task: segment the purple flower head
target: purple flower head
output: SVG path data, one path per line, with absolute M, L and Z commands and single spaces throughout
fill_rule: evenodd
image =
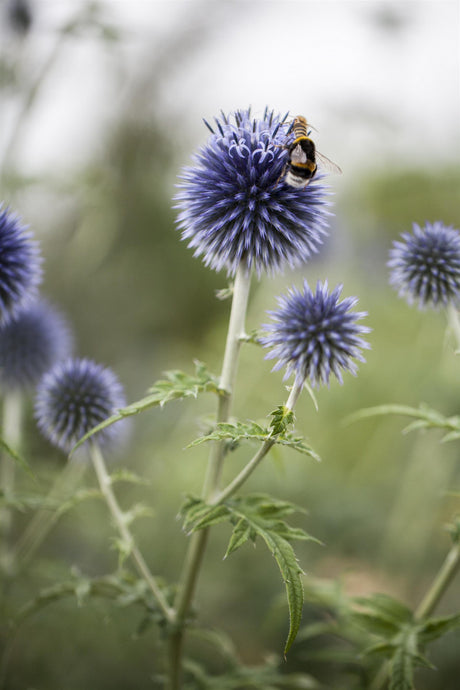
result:
M 46 372 L 57 362 L 70 356 L 72 347 L 72 340 L 68 326 L 63 317 L 45 301 L 41 300 L 22 309 L 16 316 L 0 329 L 0 383 L 2 388 L 9 389 L 25 389 L 35 386 Z
M 357 370 L 354 360 L 365 361 L 360 350 L 369 348 L 368 343 L 361 338 L 361 334 L 368 333 L 371 329 L 356 322 L 367 313 L 350 311 L 357 302 L 357 298 L 346 298 L 339 302 L 342 286 L 337 286 L 332 292 L 328 291 L 327 281 L 323 284 L 319 281 L 314 294 L 305 280 L 303 292 L 294 287 L 285 295 L 278 298 L 279 310 L 269 312 L 274 322 L 263 327 L 267 335 L 261 338 L 262 345 L 272 349 L 265 357 L 269 359 L 278 358 L 274 370 L 287 366 L 285 379 L 294 373 L 297 381 L 303 382 L 308 378 L 313 386 L 329 383 L 331 373 L 342 383 L 341 370 L 347 370 L 355 375 Z
M 16 215 L 7 209 L 3 210 L 0 204 L 0 325 L 7 323 L 36 293 L 36 289 L 41 279 L 41 259 L 37 243 L 32 238 L 31 233 L 26 230 Z
M 305 264 L 318 250 L 326 233 L 328 212 L 325 197 L 327 193 L 318 174 L 314 182 L 300 190 L 288 185 L 283 181 L 283 172 L 287 159 L 286 145 L 288 124 L 283 118 L 266 109 L 262 119 L 251 118 L 250 109 L 215 118 L 215 125 L 207 142 L 195 155 L 195 166 L 184 168 L 180 177 L 179 192 L 175 197 L 179 210 L 178 225 L 182 232 L 182 238 L 189 241 L 188 246 L 195 250 L 194 255 L 202 257 L 205 264 L 218 271 L 226 268 L 229 275 L 234 275 L 239 265 L 243 264 L 249 270 L 254 269 L 259 276 L 264 271 L 271 273 L 282 270 L 286 265 L 292 268 Z
M 397 241 L 393 243 L 388 264 L 391 270 L 390 282 L 398 291 L 400 296 L 404 296 L 410 304 L 418 302 L 418 308 L 446 306 L 450 303 L 460 304 L 460 232 L 451 226 L 447 227 L 442 222 L 438 221 L 431 224 L 427 222 L 423 228 L 414 223 L 412 234 L 404 232 L 401 236 L 403 241 Z
M 39 428 L 49 441 L 66 452 L 70 451 L 77 441 L 95 426 L 126 404 L 122 386 L 112 371 L 88 359 L 68 359 L 58 364 L 44 376 L 38 387 L 35 408 L 35 415 Z M 115 443 L 124 429 L 124 424 L 119 422 L 99 432 L 93 438 L 100 446 L 109 446 Z

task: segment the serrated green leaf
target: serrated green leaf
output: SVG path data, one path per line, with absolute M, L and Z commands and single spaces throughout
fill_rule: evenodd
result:
M 28 510 L 36 510 L 40 509 L 47 510 L 53 510 L 58 508 L 60 504 L 57 500 L 49 497 L 38 494 L 16 494 L 6 496 L 0 489 L 0 504 L 7 506 L 8 508 L 15 509 L 21 512 Z
M 110 474 L 110 479 L 113 484 L 120 482 L 124 482 L 147 486 L 151 483 L 146 479 L 135 473 L 123 468 L 115 471 Z
M 95 434 L 123 419 L 140 413 L 148 409 L 158 406 L 162 407 L 167 403 L 173 400 L 195 397 L 201 392 L 211 392 L 221 394 L 218 378 L 208 372 L 205 365 L 200 362 L 195 362 L 195 375 L 191 376 L 179 370 L 165 372 L 165 379 L 160 380 L 148 390 L 148 395 L 137 401 L 117 410 L 114 414 L 93 428 L 80 439 L 71 450 L 70 455 L 79 447 Z
M 365 597 L 359 597 L 355 598 L 355 602 L 368 609 L 378 616 L 389 623 L 392 623 L 398 627 L 402 624 L 413 622 L 413 613 L 411 609 L 399 601 L 383 593 L 375 593 Z
M 262 537 L 277 562 L 285 584 L 288 602 L 290 622 L 290 626 L 288 636 L 285 644 L 284 653 L 286 655 L 294 641 L 300 626 L 303 606 L 303 586 L 301 578 L 303 572 L 298 563 L 293 549 L 290 543 L 276 533 L 272 533 L 266 530 L 255 530 Z
M 412 417 L 416 420 L 407 426 L 405 431 L 407 432 L 423 428 L 435 428 L 444 429 L 450 432 L 444 437 L 444 441 L 449 440 L 456 440 L 460 434 L 460 416 L 446 417 L 437 411 L 425 405 L 415 408 L 409 406 L 394 404 L 389 404 L 363 409 L 347 417 L 343 422 L 347 424 L 377 416 L 395 415 Z
M 355 612 L 351 614 L 351 620 L 358 626 L 370 633 L 386 639 L 392 639 L 399 631 L 399 625 L 386 619 L 386 618 L 380 616 L 362 612 Z
M 249 526 L 244 518 L 240 518 L 235 527 L 231 536 L 224 558 L 225 559 L 233 552 L 235 551 L 247 541 L 251 538 L 252 531 L 250 526 Z
M 30 601 L 25 604 L 19 611 L 14 621 L 16 625 L 48 605 L 67 597 L 74 597 L 81 606 L 91 597 L 101 597 L 111 600 L 120 606 L 139 604 L 147 611 L 159 620 L 162 620 L 161 615 L 152 596 L 146 585 L 145 581 L 135 578 L 130 574 L 121 571 L 117 573 L 96 578 L 90 578 L 77 574 L 71 579 L 43 589 Z
M 391 668 L 390 683 L 389 690 L 413 690 L 413 660 L 411 654 L 408 653 L 405 648 L 399 648 L 396 652 L 393 658 Z
M 154 516 L 154 510 L 150 507 L 140 502 L 135 504 L 127 511 L 123 512 L 123 519 L 126 525 L 129 526 L 135 521 L 140 518 L 144 517 L 148 517 L 150 518 Z
M 238 444 L 241 440 L 256 441 L 262 443 L 269 440 L 274 444 L 285 446 L 311 457 L 320 462 L 320 457 L 305 441 L 302 437 L 296 436 L 292 433 L 279 433 L 277 436 L 274 431 L 263 427 L 257 423 L 251 421 L 245 423 L 241 422 L 231 423 L 218 423 L 211 432 L 200 437 L 191 442 L 187 447 L 194 447 L 206 442 L 215 441 L 229 440 L 234 444 Z
M 428 659 L 424 656 L 420 654 L 413 654 L 412 657 L 414 664 L 414 666 L 418 666 L 423 668 L 427 668 L 431 670 L 436 670 L 436 666 Z
M 191 447 L 197 446 L 205 442 L 214 441 L 218 441 L 228 439 L 234 442 L 237 442 L 243 439 L 251 440 L 264 441 L 268 438 L 269 432 L 257 423 L 253 422 L 244 423 L 240 422 L 234 423 L 223 422 L 217 424 L 211 432 L 196 439 L 186 446 Z
M 381 642 L 373 645 L 363 650 L 362 654 L 368 656 L 378 654 L 383 654 L 386 658 L 391 657 L 395 650 L 395 645 L 390 642 Z
M 449 632 L 460 627 L 460 614 L 439 618 L 434 618 L 424 621 L 419 630 L 419 640 L 422 645 L 437 639 Z
M 56 518 L 61 516 L 70 510 L 83 501 L 92 499 L 96 498 L 98 499 L 102 498 L 102 494 L 99 489 L 82 489 L 77 491 L 68 499 L 60 503 L 57 509 L 56 514 Z
M 442 443 L 452 442 L 460 439 L 460 431 L 454 431 L 447 433 L 442 439 Z
M 321 461 L 321 457 L 308 445 L 302 437 L 298 437 L 291 433 L 287 433 L 283 438 L 283 436 L 275 438 L 275 444 L 286 446 L 295 450 L 312 458 L 319 462 Z
M 188 527 L 194 530 L 201 529 L 225 520 L 229 520 L 233 527 L 232 535 L 225 556 L 226 557 L 250 539 L 261 538 L 275 558 L 285 583 L 290 617 L 290 626 L 285 648 L 285 655 L 293 642 L 299 629 L 303 603 L 303 586 L 301 578 L 303 574 L 290 543 L 293 539 L 313 540 L 315 539 L 299 528 L 292 528 L 280 518 L 295 511 L 296 506 L 288 502 L 271 498 L 264 494 L 249 494 L 251 495 L 230 500 L 218 506 L 208 506 L 195 500 L 189 501 L 184 512 Z M 191 515 L 197 519 L 194 523 L 190 518 Z
M 216 506 L 207 506 L 205 512 L 201 516 L 195 523 L 192 530 L 197 530 L 204 529 L 216 524 L 223 522 L 228 519 L 228 512 L 225 505 L 218 505 Z
M 204 528 L 217 523 L 224 521 L 228 518 L 228 512 L 225 507 L 220 505 L 216 506 L 210 506 L 201 499 L 194 497 L 189 497 L 182 507 L 179 514 L 183 521 L 183 528 L 186 533 Z
M 293 410 L 288 408 L 283 405 L 279 405 L 271 414 L 272 419 L 269 425 L 275 434 L 285 434 L 290 426 L 294 423 L 295 417 Z

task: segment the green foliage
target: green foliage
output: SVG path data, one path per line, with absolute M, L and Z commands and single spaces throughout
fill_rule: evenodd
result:
M 135 415 L 153 407 L 162 407 L 167 403 L 173 400 L 189 398 L 196 398 L 200 392 L 209 392 L 220 394 L 218 378 L 208 372 L 206 366 L 198 360 L 195 364 L 195 375 L 191 376 L 179 370 L 165 372 L 165 378 L 156 382 L 148 391 L 148 395 L 143 398 L 120 409 L 114 414 L 93 428 L 79 440 L 72 450 L 71 454 L 86 441 L 96 433 L 127 417 Z
M 0 438 L 0 449 L 4 452 L 25 472 L 33 479 L 36 481 L 36 477 L 31 468 L 28 462 L 16 451 L 11 448 L 6 442 L 3 438 Z
M 273 663 L 267 662 L 265 666 L 249 667 L 241 665 L 235 666 L 226 673 L 218 676 L 208 674 L 202 666 L 187 659 L 184 665 L 189 677 L 184 686 L 185 690 L 315 690 L 321 687 L 311 675 L 303 673 L 284 673 Z
M 295 416 L 293 411 L 287 408 L 283 405 L 279 405 L 271 414 L 272 419 L 269 426 L 273 429 L 273 433 L 278 434 L 285 434 L 290 426 L 294 423 Z
M 414 690 L 413 678 L 415 668 L 421 666 L 429 668 L 433 668 L 432 664 L 423 656 L 424 647 L 429 643 L 439 638 L 448 632 L 460 627 L 460 614 L 443 618 L 431 618 L 423 620 L 416 619 L 410 609 L 403 604 L 385 594 L 375 594 L 365 598 L 356 599 L 356 603 L 363 609 L 352 614 L 352 619 L 356 625 L 372 635 L 380 638 L 379 642 L 366 649 L 364 653 L 383 655 L 390 663 L 390 690 Z
M 188 447 L 193 447 L 201 444 L 205 442 L 226 440 L 230 442 L 233 448 L 242 440 L 257 441 L 261 443 L 266 441 L 270 441 L 274 444 L 282 445 L 293 449 L 303 454 L 310 456 L 319 461 L 320 459 L 317 453 L 305 442 L 303 438 L 286 431 L 288 424 L 292 423 L 293 413 L 286 413 L 278 412 L 278 410 L 285 410 L 281 406 L 272 414 L 279 413 L 274 418 L 270 426 L 280 430 L 278 431 L 270 430 L 270 428 L 264 427 L 253 421 L 246 422 L 224 423 L 218 423 L 211 432 L 202 436 L 190 443 Z
M 418 408 L 414 408 L 409 406 L 396 404 L 387 404 L 361 410 L 354 414 L 347 417 L 346 422 L 351 423 L 375 416 L 396 415 L 412 417 L 416 420 L 406 427 L 404 431 L 408 432 L 420 429 L 427 429 L 432 428 L 443 429 L 449 432 L 442 438 L 443 442 L 451 441 L 460 439 L 460 416 L 446 417 L 437 411 L 423 404 Z
M 293 540 L 306 540 L 319 541 L 301 529 L 292 527 L 285 522 L 283 518 L 300 509 L 290 502 L 278 500 L 263 494 L 251 494 L 247 496 L 233 499 L 221 505 L 209 506 L 199 499 L 190 498 L 182 509 L 184 527 L 188 532 L 203 529 L 227 520 L 234 526 L 226 552 L 225 558 L 249 540 L 255 542 L 258 536 L 262 539 L 276 560 L 285 583 L 290 617 L 290 627 L 284 653 L 286 654 L 294 641 L 300 625 L 303 603 L 302 572 L 291 544 Z
M 19 611 L 13 622 L 15 628 L 28 618 L 47 606 L 65 598 L 74 597 L 78 606 L 84 606 L 91 598 L 100 597 L 111 600 L 116 606 L 124 607 L 138 604 L 152 621 L 163 622 L 163 615 L 159 610 L 145 580 L 136 578 L 130 573 L 123 571 L 101 577 L 89 578 L 75 571 L 72 578 L 43 589 L 31 600 L 24 605 Z

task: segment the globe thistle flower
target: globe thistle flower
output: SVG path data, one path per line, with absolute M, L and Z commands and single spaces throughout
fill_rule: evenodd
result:
M 404 232 L 401 236 L 403 241 L 395 241 L 391 250 L 388 265 L 391 269 L 390 282 L 409 303 L 417 302 L 420 308 L 427 306 L 435 307 L 446 306 L 452 302 L 458 304 L 460 295 L 460 232 L 451 226 L 447 228 L 442 222 L 438 221 L 431 224 L 427 222 L 423 228 L 414 223 L 412 234 Z
M 15 214 L 0 205 L 0 325 L 8 322 L 27 301 L 36 294 L 36 289 L 41 279 L 41 261 L 37 243 L 32 240 L 32 235 L 25 228 Z
M 0 329 L 0 384 L 3 389 L 16 390 L 26 389 L 35 386 L 46 372 L 57 362 L 66 358 L 71 354 L 72 340 L 69 327 L 63 317 L 45 301 L 41 300 L 22 309 L 16 316 Z
M 285 146 L 287 139 L 285 119 L 266 110 L 262 119 L 252 118 L 249 110 L 215 118 L 215 130 L 206 122 L 212 133 L 208 141 L 195 156 L 195 167 L 185 167 L 181 175 L 180 192 L 175 196 L 179 210 L 178 225 L 182 232 L 182 239 L 189 240 L 188 246 L 195 250 L 194 255 L 202 257 L 205 264 L 217 271 L 225 268 L 229 275 L 234 275 L 241 263 L 249 271 L 254 268 L 259 276 L 264 271 L 271 273 L 283 269 L 286 265 L 292 268 L 302 265 L 318 250 L 326 233 L 328 215 L 325 188 L 319 181 L 322 176 L 315 177 L 315 181 L 304 188 L 298 189 L 288 185 L 281 179 L 288 155 Z
M 30 5 L 28 0 L 9 0 L 7 4 L 7 17 L 11 26 L 11 28 L 19 34 L 26 34 L 30 29 L 32 23 L 33 17 Z
M 35 408 L 35 416 L 40 430 L 51 443 L 66 452 L 70 451 L 77 441 L 95 426 L 111 415 L 119 408 L 126 405 L 122 386 L 112 371 L 88 359 L 68 359 L 59 363 L 44 376 L 38 387 Z M 100 446 L 112 445 L 119 437 L 124 425 L 119 423 L 99 432 L 94 438 Z
M 264 346 L 272 348 L 265 358 L 269 359 L 278 358 L 273 370 L 287 366 L 285 380 L 294 372 L 297 382 L 301 383 L 308 378 L 313 386 L 329 383 L 331 373 L 342 383 L 341 370 L 347 370 L 356 375 L 357 368 L 354 359 L 365 361 L 360 350 L 369 348 L 368 343 L 361 338 L 361 334 L 368 333 L 370 328 L 356 323 L 367 313 L 350 311 L 357 302 L 357 298 L 346 298 L 339 302 L 342 286 L 338 286 L 329 294 L 327 281 L 323 284 L 319 281 L 314 294 L 306 281 L 302 292 L 293 286 L 286 294 L 278 298 L 279 310 L 267 312 L 273 317 L 273 323 L 263 326 L 267 335 L 262 337 L 261 341 Z

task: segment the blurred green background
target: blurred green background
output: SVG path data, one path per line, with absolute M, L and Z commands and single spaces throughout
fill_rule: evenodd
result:
M 459 511 L 460 469 L 457 444 L 440 445 L 437 433 L 403 435 L 404 419 L 378 418 L 346 427 L 342 420 L 359 408 L 390 402 L 418 405 L 422 401 L 448 415 L 459 414 L 459 364 L 443 313 L 411 309 L 388 285 L 387 257 L 391 242 L 415 223 L 438 220 L 459 227 L 459 127 L 458 58 L 452 40 L 459 3 L 326 2 L 328 13 L 317 2 L 154 2 L 56 3 L 2 2 L 0 73 L 2 136 L 0 197 L 18 211 L 40 240 L 45 261 L 44 293 L 66 313 L 75 330 L 78 354 L 111 365 L 125 385 L 128 401 L 139 399 L 164 370 L 180 368 L 192 373 L 195 358 L 219 373 L 230 303 L 216 300 L 215 290 L 226 287 L 226 276 L 208 272 L 179 239 L 172 200 L 177 174 L 207 133 L 199 118 L 252 103 L 257 114 L 267 105 L 309 116 L 321 132 L 321 150 L 342 165 L 344 176 L 331 179 L 335 214 L 323 252 L 302 271 L 253 282 L 247 328 L 259 328 L 278 295 L 290 285 L 320 279 L 344 284 L 344 295 L 356 295 L 372 329 L 369 353 L 357 376 L 318 392 L 318 413 L 306 394 L 297 407 L 297 426 L 323 459 L 321 465 L 289 451 L 272 453 L 248 484 L 248 490 L 265 491 L 300 504 L 309 511 L 296 521 L 325 545 L 300 544 L 297 550 L 307 578 L 339 578 L 350 595 L 384 591 L 416 606 L 450 546 L 444 526 Z M 102 599 L 80 606 L 70 599 L 47 606 L 23 625 L 13 646 L 7 688 L 157 688 L 152 678 L 160 669 L 158 632 L 135 635 L 141 616 L 135 608 L 118 609 Z M 174 403 L 134 418 L 130 445 L 113 460 L 148 478 L 148 487 L 119 486 L 118 493 L 124 507 L 141 500 L 154 507 L 155 517 L 136 522 L 136 534 L 154 572 L 176 582 L 187 540 L 175 518 L 186 493 L 200 492 L 207 453 L 203 447 L 183 450 L 200 432 L 200 420 L 214 412 L 214 399 L 205 395 L 194 402 Z M 262 663 L 268 653 L 280 655 L 287 630 L 287 607 L 278 600 L 283 588 L 276 566 L 262 546 L 244 548 L 222 562 L 230 530 L 222 525 L 212 536 L 197 596 L 199 621 L 229 632 L 246 664 Z M 91 577 L 113 571 L 117 557 L 110 544 L 113 533 L 104 504 L 92 500 L 63 517 L 42 548 L 30 572 L 9 593 L 12 609 L 75 568 Z M 234 414 L 260 420 L 285 399 L 284 383 L 256 346 L 243 348 Z M 458 688 L 460 635 L 453 633 L 430 654 L 439 671 L 421 671 L 417 687 L 428 690 Z M 29 414 L 24 452 L 47 487 L 66 460 L 39 438 Z M 308 647 L 297 646 L 285 666 L 315 672 L 334 688 L 334 670 L 317 668 Z M 459 610 L 460 584 L 455 581 L 439 608 L 441 614 Z M 249 449 L 241 447 L 226 462 L 229 479 L 243 465 Z M 425 73 L 424 35 L 431 30 L 433 71 Z M 362 66 L 344 85 L 342 73 L 348 62 Z M 329 56 L 343 19 L 344 42 Z M 198 657 L 213 657 L 204 643 L 195 643 Z M 15 527 L 18 535 L 29 516 L 21 514 Z M 318 614 L 306 604 L 305 620 Z M 283 32 L 283 20 L 295 35 Z M 90 471 L 84 481 L 95 485 Z

